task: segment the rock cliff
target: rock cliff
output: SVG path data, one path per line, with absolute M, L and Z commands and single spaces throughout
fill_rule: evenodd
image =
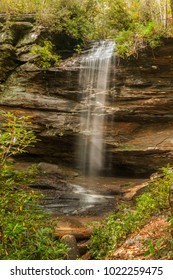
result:
M 60 67 L 43 71 L 34 64 L 34 58 L 30 51 L 33 44 L 37 43 L 45 37 L 48 31 L 40 26 L 36 26 L 32 18 L 7 22 L 5 18 L 1 16 L 0 37 L 0 112 L 11 111 L 18 115 L 32 115 L 33 127 L 41 141 L 34 148 L 30 148 L 29 155 L 30 160 L 65 164 L 75 167 L 79 165 L 77 151 L 85 137 L 80 130 L 80 112 L 86 110 L 87 104 L 79 86 L 79 67 L 80 57 L 74 56 L 63 61 Z M 167 39 L 160 47 L 153 52 L 149 50 L 139 55 L 138 59 L 121 60 L 117 58 L 113 60 L 110 81 L 110 89 L 106 97 L 104 135 L 104 139 L 106 150 L 106 172 L 113 174 L 119 173 L 123 174 L 140 175 L 150 173 L 169 163 L 173 163 L 173 46 L 173 40 Z M 52 34 L 52 39 L 58 49 L 62 46 L 70 51 L 69 41 L 65 40 L 63 46 L 63 35 Z

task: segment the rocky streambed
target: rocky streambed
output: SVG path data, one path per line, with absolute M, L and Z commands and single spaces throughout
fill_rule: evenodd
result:
M 147 178 L 114 177 L 98 176 L 94 177 L 82 176 L 75 170 L 66 167 L 42 162 L 38 164 L 41 174 L 36 178 L 35 183 L 30 187 L 42 193 L 44 196 L 41 202 L 42 207 L 53 214 L 53 216 L 62 216 L 101 217 L 113 211 L 116 211 L 116 205 L 124 200 L 132 200 L 139 190 L 144 187 L 148 180 Z M 27 168 L 31 163 L 17 163 L 15 168 L 22 169 Z
M 36 180 L 35 185 L 30 186 L 45 195 L 44 196 L 40 204 L 45 210 L 50 212 L 53 218 L 55 227 L 55 236 L 65 242 L 70 249 L 67 255 L 67 259 L 75 259 L 79 258 L 87 260 L 91 258 L 88 247 L 90 243 L 90 238 L 93 232 L 93 228 L 101 223 L 105 217 L 112 213 L 116 213 L 118 204 L 124 201 L 128 201 L 134 199 L 135 195 L 138 195 L 141 191 L 146 186 L 148 179 L 144 178 L 139 179 L 126 177 L 103 177 L 99 176 L 95 177 L 85 177 L 78 174 L 73 170 L 71 177 L 67 176 L 61 178 L 61 173 L 49 173 L 51 169 L 55 171 L 56 169 L 63 170 L 63 175 L 70 172 L 61 167 L 50 164 L 42 163 L 38 166 L 45 170 L 45 172 L 41 177 Z
M 45 209 L 54 213 L 58 215 L 85 215 L 83 216 L 90 215 L 96 215 L 100 216 L 105 212 L 107 212 L 113 209 L 115 203 L 114 201 L 115 197 L 112 195 L 102 194 L 97 191 L 91 190 L 82 186 L 70 183 L 67 183 L 63 190 L 64 191 L 59 192 L 59 187 L 58 190 L 44 190 L 45 197 L 43 200 L 43 204 Z

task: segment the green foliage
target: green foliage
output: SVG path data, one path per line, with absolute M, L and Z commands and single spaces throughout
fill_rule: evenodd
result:
M 106 1 L 97 1 L 96 9 L 97 13 L 94 15 L 93 24 L 94 27 L 92 35 L 94 39 L 102 39 L 113 38 L 117 35 L 120 30 L 125 29 L 127 28 L 131 20 L 131 17 L 128 11 L 127 5 L 126 1 L 122 0 L 108 0 Z
M 144 256 L 148 256 L 151 258 L 152 255 L 152 259 L 168 259 L 172 260 L 173 256 L 173 239 L 167 238 L 159 238 L 157 239 L 153 238 L 149 238 L 145 241 L 144 248 L 146 248 L 147 249 L 144 254 Z M 168 232 L 167 233 L 168 237 L 170 236 Z
M 110 27 L 110 28 L 115 30 L 117 34 L 117 31 L 126 30 L 128 29 L 131 22 L 132 22 L 132 18 L 129 12 L 128 6 L 127 5 L 127 1 L 123 0 L 110 0 L 108 1 L 109 5 L 109 8 L 107 14 L 108 20 L 108 24 Z
M 159 259 L 159 255 L 157 255 L 158 251 L 161 249 L 163 240 L 165 239 L 162 238 L 158 239 L 155 241 L 154 241 L 150 238 L 148 238 L 145 242 L 145 246 L 149 249 L 143 254 L 146 256 L 151 254 L 151 255 L 156 257 L 156 255 Z
M 35 142 L 36 144 L 36 138 L 32 130 L 28 130 L 29 125 L 31 124 L 29 120 L 29 117 L 24 116 L 20 118 L 18 118 L 14 115 L 12 113 L 8 112 L 7 114 L 2 114 L 2 119 L 0 125 L 0 167 L 4 165 L 7 161 L 8 158 L 15 155 L 19 153 L 23 153 L 27 152 L 27 147 L 32 146 Z
M 165 35 L 165 31 L 162 27 L 162 26 L 152 21 L 148 21 L 145 25 L 143 23 L 139 23 L 131 24 L 128 30 L 122 30 L 118 35 L 115 40 L 115 41 L 117 45 L 116 51 L 117 55 L 124 58 L 127 57 L 131 56 L 135 56 L 137 57 L 139 52 L 145 48 L 147 47 L 151 47 L 153 49 L 160 45 L 161 43 L 161 38 Z
M 3 183 L 3 188 L 0 188 L 1 203 L 0 212 L 0 259 L 8 260 L 11 259 L 35 259 L 33 260 L 42 259 L 63 259 L 67 250 L 63 244 L 53 239 L 53 231 L 49 216 L 38 206 L 38 202 L 41 197 L 42 196 L 30 190 L 23 186 L 17 189 L 16 188 L 16 171 L 14 178 L 11 175 L 1 178 L 1 187 Z M 28 174 L 24 173 L 25 181 Z M 21 179 L 19 184 L 22 184 Z
M 36 10 L 40 8 L 40 6 L 43 1 L 41 0 L 32 0 L 28 1 L 20 0 L 1 0 L 0 3 L 0 10 L 2 14 L 4 12 L 10 15 L 17 15 L 27 13 L 32 13 L 36 11 Z
M 60 63 L 60 56 L 54 53 L 53 50 L 53 45 L 50 41 L 46 40 L 45 39 L 42 46 L 38 45 L 34 45 L 32 48 L 31 53 L 35 55 L 36 55 L 35 62 L 42 70 L 46 70 L 52 66 L 57 65 Z
M 36 138 L 33 132 L 27 128 L 30 126 L 29 117 L 24 117 L 18 118 L 11 113 L 3 114 L 3 119 L 1 124 L 0 141 L 0 212 L 0 259 L 4 260 L 17 259 L 63 259 L 67 251 L 66 246 L 60 242 L 53 239 L 52 221 L 47 213 L 38 205 L 39 201 L 42 197 L 42 195 L 35 192 L 28 188 L 28 185 L 32 183 L 37 174 L 37 170 L 34 166 L 26 171 L 16 171 L 10 157 L 19 153 L 26 152 L 26 148 L 36 142 Z
M 88 7 L 89 1 L 83 1 L 83 3 L 80 2 L 82 1 L 77 0 L 73 0 L 67 1 L 61 0 L 60 3 L 60 8 L 68 10 L 68 15 L 65 19 L 61 19 L 62 26 L 64 31 L 71 36 L 76 39 L 84 40 L 87 36 L 89 34 L 92 32 L 92 19 L 90 18 L 91 14 Z M 92 2 L 94 1 L 90 1 L 90 8 L 92 8 Z
M 65 33 L 77 41 L 77 44 L 82 44 L 89 40 L 96 39 L 115 39 L 117 44 L 117 52 L 120 57 L 127 57 L 133 55 L 137 56 L 138 52 L 142 49 L 148 46 L 154 48 L 160 44 L 160 38 L 163 36 L 172 36 L 173 31 L 171 19 L 173 15 L 171 1 L 166 4 L 164 0 L 156 1 L 152 0 L 142 1 L 134 0 L 130 1 L 124 0 L 48 0 L 33 0 L 29 1 L 19 0 L 0 0 L 0 13 L 4 12 L 9 15 L 16 15 L 24 13 L 34 13 L 37 23 L 41 24 L 54 33 Z M 41 50 L 37 45 L 36 53 L 40 53 L 40 57 L 44 58 L 37 63 L 47 70 L 48 65 L 52 65 L 51 61 L 56 63 L 56 57 L 51 57 L 52 49 L 43 45 Z M 47 50 L 49 49 L 49 55 Z
M 134 33 L 132 30 L 128 29 L 129 30 L 124 30 L 119 33 L 115 40 L 116 44 L 116 52 L 118 56 L 123 58 L 128 57 L 132 55 L 137 54 L 137 49 L 136 49 Z
M 106 219 L 103 225 L 95 229 L 94 233 L 91 240 L 90 250 L 92 255 L 95 259 L 101 259 L 111 251 L 125 239 L 130 233 L 134 232 L 139 229 L 143 226 L 150 220 L 152 216 L 158 214 L 164 209 L 168 209 L 169 205 L 169 191 L 170 187 L 173 182 L 173 173 L 172 169 L 168 168 L 164 168 L 163 171 L 164 177 L 158 178 L 153 181 L 149 183 L 144 193 L 136 198 L 135 207 L 129 207 L 125 205 L 122 205 L 117 213 L 110 216 Z
M 78 54 L 80 54 L 82 52 L 82 48 L 80 44 L 77 44 L 75 48 L 74 47 L 74 51 Z
M 87 38 L 91 38 L 93 31 L 94 27 L 93 22 L 96 11 L 95 9 L 97 1 L 95 0 L 83 0 L 82 2 L 79 0 L 53 0 L 51 1 L 47 1 L 42 4 L 38 10 L 36 14 L 37 21 L 48 28 L 51 31 L 58 33 L 62 32 L 67 34 L 76 40 L 83 41 Z

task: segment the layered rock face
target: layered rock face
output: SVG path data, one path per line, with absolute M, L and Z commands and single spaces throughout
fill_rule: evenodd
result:
M 117 136 L 117 144 L 113 152 L 113 162 L 117 167 L 117 163 L 120 162 L 120 168 L 124 167 L 128 169 L 132 170 L 136 173 L 144 173 L 148 171 L 153 171 L 162 166 L 172 162 L 172 146 L 173 142 L 172 133 L 173 117 L 172 112 L 173 82 L 172 78 L 173 70 L 172 64 L 173 60 L 172 54 L 173 40 L 167 40 L 164 45 L 153 52 L 148 52 L 141 54 L 137 60 L 121 61 L 116 70 L 115 89 L 112 94 L 112 101 L 115 106 L 113 110 L 114 129 Z
M 33 44 L 38 42 L 45 37 L 46 31 L 41 27 L 36 26 L 32 20 L 16 21 L 8 25 L 1 19 L 0 44 L 1 53 L 0 58 L 1 83 L 0 92 L 0 113 L 10 111 L 18 115 L 32 115 L 33 128 L 41 141 L 35 147 L 30 149 L 29 154 L 30 160 L 66 164 L 73 167 L 80 167 L 78 152 L 86 136 L 80 130 L 80 120 L 81 112 L 87 111 L 87 92 L 84 96 L 79 85 L 80 57 L 64 60 L 59 68 L 52 68 L 45 72 L 39 69 L 34 63 L 34 58 L 30 51 Z M 112 60 L 111 73 L 109 84 L 110 89 L 106 96 L 104 131 L 104 140 L 106 151 L 105 171 L 114 174 L 123 174 L 140 175 L 152 172 L 169 163 L 173 163 L 173 69 L 173 40 L 166 40 L 163 45 L 153 52 L 148 51 L 139 55 L 138 59 L 121 60 L 117 58 Z M 55 37 L 57 42 L 59 37 Z

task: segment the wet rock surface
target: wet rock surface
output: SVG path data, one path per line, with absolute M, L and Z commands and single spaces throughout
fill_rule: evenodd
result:
M 35 189 L 40 191 L 44 196 L 41 204 L 47 211 L 51 212 L 55 215 L 78 215 L 82 216 L 91 215 L 102 215 L 107 212 L 111 211 L 115 206 L 115 194 L 121 196 L 121 190 L 114 191 L 110 190 L 105 190 L 99 191 L 94 184 L 94 178 L 92 187 L 89 186 L 88 182 L 88 178 L 82 178 L 81 181 L 86 183 L 84 185 L 78 184 L 78 177 L 76 177 L 76 172 L 71 170 L 71 173 L 67 167 L 67 169 L 54 165 L 49 165 L 49 169 L 47 168 L 46 172 L 42 173 L 36 181 L 36 182 L 30 186 Z M 49 164 L 43 163 L 39 163 L 38 167 L 42 166 L 46 166 Z M 54 171 L 61 170 L 61 172 L 57 173 Z M 99 180 L 97 177 L 97 181 Z
M 76 176 L 75 169 L 68 173 L 69 168 L 49 164 L 49 168 L 46 172 L 39 174 L 34 183 L 30 187 L 40 192 L 44 195 L 41 204 L 45 209 L 57 217 L 62 216 L 92 217 L 94 216 L 101 217 L 113 211 L 116 211 L 116 207 L 118 203 L 125 200 L 127 201 L 132 200 L 141 188 L 144 188 L 148 181 L 148 179 L 142 179 L 110 177 L 90 177 Z M 38 167 L 42 166 L 47 166 L 47 164 L 43 162 L 38 164 Z M 61 170 L 61 175 L 55 172 L 56 169 Z M 16 168 L 21 169 L 21 165 L 16 163 Z
M 52 213 L 57 216 L 61 215 L 65 215 L 76 216 L 76 215 L 83 216 L 91 216 L 96 215 L 100 216 L 112 210 L 115 206 L 115 195 L 111 194 L 105 192 L 104 194 L 98 191 L 99 190 L 88 189 L 87 186 L 85 187 L 71 183 L 67 180 L 60 180 L 54 177 L 48 176 L 47 180 L 42 178 L 43 179 L 36 181 L 35 185 L 31 185 L 31 188 L 35 189 L 41 192 L 44 196 L 40 204 L 48 211 Z
M 115 208 L 115 197 L 112 195 L 105 195 L 89 190 L 78 185 L 67 184 L 63 189 L 63 191 L 61 187 L 56 190 L 42 191 L 45 195 L 42 203 L 45 209 L 58 215 L 62 214 L 65 215 L 81 215 L 79 216 L 102 215 L 110 211 Z

